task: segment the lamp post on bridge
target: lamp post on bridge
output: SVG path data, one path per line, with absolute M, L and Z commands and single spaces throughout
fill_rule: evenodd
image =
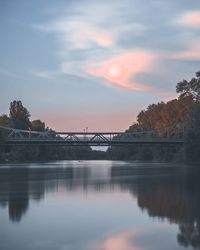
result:
M 85 127 L 83 131 L 85 132 L 83 133 L 88 133 L 88 127 Z M 87 138 L 87 134 L 84 135 L 84 139 L 86 142 Z

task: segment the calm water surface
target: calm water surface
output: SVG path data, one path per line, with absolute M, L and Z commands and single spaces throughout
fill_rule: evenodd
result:
M 0 165 L 0 250 L 7 250 L 102 250 L 153 250 L 200 249 L 200 166 L 194 165 L 154 164 L 127 162 L 95 161 L 63 161 L 53 163 L 9 165 Z

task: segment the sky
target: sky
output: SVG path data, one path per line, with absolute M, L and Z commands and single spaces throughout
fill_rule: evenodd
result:
M 0 0 L 0 102 L 0 113 L 9 113 L 9 103 L 13 100 L 21 100 L 31 114 L 31 119 L 41 119 L 48 126 L 56 130 L 71 131 L 83 131 L 87 126 L 89 131 L 123 131 L 136 121 L 137 114 L 151 104 L 176 98 L 176 84 L 182 80 L 192 78 L 200 68 L 200 1 L 194 0 L 108 0 L 17 0 Z

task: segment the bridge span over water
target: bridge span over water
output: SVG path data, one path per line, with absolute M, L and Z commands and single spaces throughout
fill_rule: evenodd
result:
M 164 137 L 159 134 L 158 131 L 150 131 L 128 132 L 63 132 L 47 131 L 43 132 L 24 130 L 16 129 L 5 127 L 0 126 L 0 130 L 3 136 L 2 144 L 6 146 L 19 146 L 34 145 L 41 146 L 39 145 L 58 146 L 122 146 L 141 145 L 154 146 L 152 145 L 175 146 L 180 146 L 184 144 L 183 135 L 180 135 L 180 133 L 172 137 Z

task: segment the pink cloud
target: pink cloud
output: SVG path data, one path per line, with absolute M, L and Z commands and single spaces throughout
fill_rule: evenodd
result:
M 134 91 L 146 91 L 151 90 L 151 88 L 140 83 L 136 81 L 134 81 L 134 77 L 138 74 L 147 72 L 151 72 L 155 68 L 157 56 L 153 53 L 149 51 L 141 50 L 136 51 L 130 51 L 111 58 L 102 62 L 98 63 L 94 63 L 88 66 L 88 74 L 92 76 L 104 79 L 106 83 L 112 86 L 116 87 L 125 88 Z
M 90 41 L 94 42 L 100 46 L 105 47 L 109 47 L 113 45 L 114 43 L 114 37 L 112 35 L 102 31 L 88 26 L 89 27 L 84 27 L 83 31 L 80 31 L 79 29 L 79 36 L 83 43 L 84 42 Z
M 66 40 L 70 40 L 73 46 L 76 48 L 84 49 L 89 47 L 92 43 L 96 44 L 101 47 L 110 47 L 115 43 L 115 39 L 113 35 L 112 34 L 92 26 L 86 23 L 77 22 L 73 22 L 69 31 L 65 31 L 63 35 Z
M 198 41 L 193 42 L 188 50 L 187 50 L 180 52 L 179 52 L 172 56 L 173 59 L 184 60 L 198 60 L 196 61 L 200 60 L 200 40 L 196 40 Z
M 66 42 L 70 42 L 70 46 L 73 48 L 83 49 L 87 48 L 91 46 L 91 43 L 94 43 L 102 47 L 108 47 L 112 46 L 115 42 L 115 35 L 110 32 L 103 30 L 97 26 L 91 24 L 87 22 L 76 21 L 68 20 L 62 19 L 64 20 L 59 20 L 54 22 L 48 23 L 44 25 L 37 25 L 36 28 L 37 28 L 44 31 L 52 32 L 56 32 L 60 34 L 60 37 L 64 45 Z M 65 50 L 64 51 L 68 50 L 70 48 L 68 47 L 63 49 Z
M 200 11 L 192 11 L 190 12 L 189 12 L 183 15 L 178 21 L 178 23 L 183 24 L 181 25 L 189 26 L 193 28 L 200 28 Z

